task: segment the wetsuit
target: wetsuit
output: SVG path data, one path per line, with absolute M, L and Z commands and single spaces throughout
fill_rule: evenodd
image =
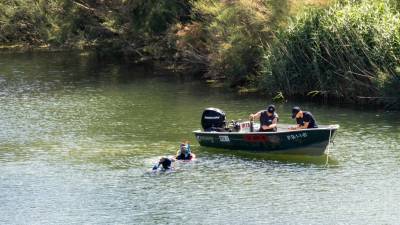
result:
M 297 124 L 298 124 L 302 126 L 304 125 L 304 122 L 308 122 L 309 123 L 307 128 L 318 128 L 317 122 L 316 121 L 314 117 L 311 113 L 307 111 L 303 111 L 303 117 L 301 118 L 296 118 L 296 120 Z
M 183 154 L 179 154 L 176 158 L 178 160 L 191 160 L 192 159 L 192 155 L 190 154 L 188 154 L 188 158 L 187 156 L 186 158 L 184 152 Z
M 272 116 L 268 116 L 267 111 L 262 111 L 260 117 L 260 127 L 259 131 L 262 132 L 275 132 L 277 131 L 277 127 L 271 128 L 273 129 L 268 129 L 264 130 L 262 127 L 263 125 L 267 125 L 268 126 L 272 124 L 274 119 L 277 118 L 277 119 L 279 118 L 277 114 L 275 113 L 272 114 Z
M 161 164 L 163 169 L 166 170 L 171 168 L 172 161 L 170 159 L 166 158 L 165 158 L 163 162 L 159 163 L 159 165 Z
M 179 149 L 178 154 L 176 158 L 178 160 L 191 160 L 192 158 L 190 147 L 190 146 L 191 145 L 187 144 L 182 143 L 180 147 L 180 151 Z

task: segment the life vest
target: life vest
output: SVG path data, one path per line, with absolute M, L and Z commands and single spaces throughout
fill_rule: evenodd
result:
M 263 125 L 267 125 L 268 126 L 272 124 L 274 119 L 277 118 L 279 118 L 277 114 L 275 112 L 271 115 L 273 116 L 268 116 L 267 111 L 263 111 L 262 113 L 261 111 L 260 122 L 260 131 L 277 131 L 277 129 L 276 127 L 272 129 L 264 130 L 262 128 Z

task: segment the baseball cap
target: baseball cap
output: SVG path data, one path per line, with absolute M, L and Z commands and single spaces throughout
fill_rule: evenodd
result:
M 292 119 L 294 119 L 299 111 L 301 111 L 300 107 L 296 106 L 292 108 Z
M 270 105 L 267 107 L 267 111 L 270 113 L 274 113 L 275 111 L 275 106 L 274 105 Z

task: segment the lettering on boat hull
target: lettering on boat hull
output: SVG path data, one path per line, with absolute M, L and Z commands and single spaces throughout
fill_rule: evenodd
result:
M 223 136 L 219 136 L 220 143 L 221 142 L 230 142 L 229 136 L 225 135 L 221 135 Z

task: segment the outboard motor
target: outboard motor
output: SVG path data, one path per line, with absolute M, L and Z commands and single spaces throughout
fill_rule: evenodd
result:
M 221 109 L 213 108 L 206 108 L 203 112 L 201 120 L 202 128 L 203 126 L 204 131 L 225 131 L 226 123 L 225 119 L 226 119 L 225 111 L 224 113 Z

